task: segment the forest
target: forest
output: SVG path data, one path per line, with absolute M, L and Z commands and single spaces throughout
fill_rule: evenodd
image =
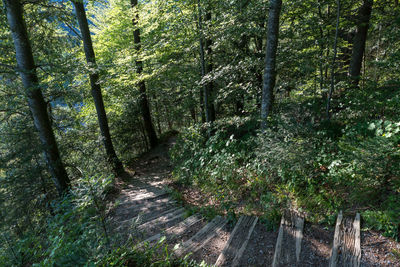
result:
M 400 6 L 398 0 L 111 0 L 2 0 L 0 6 L 0 141 L 0 266 L 213 266 L 329 266 L 336 256 L 334 249 L 341 218 L 355 218 L 354 225 L 361 249 L 349 253 L 360 262 L 353 266 L 383 266 L 400 266 Z M 279 253 L 274 248 L 289 211 L 297 214 L 304 224 L 302 263 L 278 263 Z M 241 241 L 240 253 L 249 258 L 227 260 L 230 249 L 221 245 L 220 250 L 178 231 L 195 217 L 192 227 L 200 229 L 214 224 L 216 233 L 207 234 L 207 241 L 222 240 L 229 246 Z M 183 236 L 179 247 L 171 236 L 169 230 Z M 313 235 L 325 245 L 310 246 Z M 342 246 L 338 261 L 345 260 L 346 250 Z M 273 239 L 271 248 L 258 248 Z M 146 235 L 138 232 L 151 226 Z M 171 221 L 179 216 L 186 221 Z M 330 236 L 325 239 L 316 232 Z

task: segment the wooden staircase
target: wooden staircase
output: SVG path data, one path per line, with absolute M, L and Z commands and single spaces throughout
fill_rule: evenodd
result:
M 186 217 L 185 210 L 172 201 L 162 189 L 146 185 L 135 188 L 124 189 L 116 204 L 109 214 L 110 221 L 113 226 L 114 233 L 133 238 L 138 241 L 137 248 L 141 247 L 146 243 L 151 245 L 164 237 L 174 249 L 174 254 L 178 257 L 182 257 L 190 253 L 198 255 L 197 259 L 203 259 L 202 251 L 212 240 L 216 240 L 224 233 L 228 233 L 229 237 L 223 240 L 224 244 L 220 249 L 219 255 L 214 262 L 206 262 L 218 266 L 260 266 L 256 263 L 247 261 L 246 257 L 253 256 L 251 252 L 246 252 L 249 241 L 256 238 L 259 233 L 255 233 L 254 229 L 259 223 L 258 218 L 251 216 L 241 216 L 231 232 L 227 226 L 228 222 L 226 218 L 219 216 L 208 222 L 198 214 Z M 303 231 L 307 226 L 303 217 L 295 211 L 288 211 L 283 214 L 270 265 L 274 267 L 281 266 L 309 266 L 307 256 L 302 254 Z M 329 262 L 329 267 L 342 266 L 360 266 L 361 255 L 360 240 L 360 214 L 356 215 L 355 219 L 345 218 L 341 211 L 338 215 Z

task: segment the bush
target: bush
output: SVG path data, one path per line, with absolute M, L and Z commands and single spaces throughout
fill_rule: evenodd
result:
M 188 186 L 194 186 L 213 198 L 221 209 L 236 207 L 244 202 L 250 212 L 260 208 L 267 221 L 278 221 L 280 208 L 291 206 L 307 213 L 312 221 L 333 223 L 332 217 L 341 209 L 351 212 L 367 210 L 366 226 L 381 230 L 388 236 L 394 237 L 398 236 L 398 226 L 400 219 L 400 123 L 392 121 L 374 120 L 359 121 L 344 126 L 339 122 L 331 122 L 309 123 L 305 120 L 300 124 L 295 116 L 283 112 L 269 121 L 269 128 L 263 132 L 257 132 L 257 121 L 251 118 L 233 118 L 219 121 L 215 123 L 212 137 L 208 138 L 205 129 L 208 125 L 199 125 L 183 130 L 179 137 L 177 145 L 172 152 L 172 157 L 175 163 L 174 178 L 179 182 Z
M 26 232 L 23 238 L 15 238 L 3 232 L 3 238 L 6 242 L 0 253 L 0 266 L 23 266 L 27 265 L 40 266 L 204 266 L 188 260 L 188 258 L 178 259 L 173 259 L 162 239 L 156 246 L 136 249 L 134 243 L 128 243 L 121 245 L 117 245 L 117 240 L 109 234 L 105 216 L 106 194 L 112 186 L 112 177 L 93 176 L 80 179 L 78 184 L 73 187 L 73 191 L 61 200 L 53 202 L 52 209 L 53 216 L 49 217 L 46 224 L 37 226 L 33 231 Z

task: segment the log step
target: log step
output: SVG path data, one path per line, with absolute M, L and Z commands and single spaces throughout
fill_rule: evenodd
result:
M 191 227 L 202 221 L 202 217 L 198 215 L 192 215 L 176 225 L 171 227 L 167 229 L 161 233 L 158 233 L 148 238 L 139 244 L 137 247 L 141 247 L 146 243 L 153 243 L 158 240 L 159 240 L 164 236 L 166 236 L 167 240 L 180 237 L 183 234 Z
M 125 193 L 128 193 L 126 194 L 125 195 L 120 197 L 120 200 L 132 202 L 138 201 L 155 198 L 160 197 L 162 197 L 167 195 L 169 194 L 164 191 L 160 190 L 158 192 L 154 192 L 147 190 L 140 191 L 138 192 L 133 190 Z
M 133 221 L 137 221 L 140 225 L 146 223 L 155 219 L 161 216 L 163 216 L 170 213 L 175 211 L 179 209 L 178 207 L 174 207 L 172 208 L 160 213 L 159 211 L 151 211 L 153 212 L 142 214 L 144 215 L 139 214 L 139 215 L 129 219 L 122 221 L 120 221 L 120 225 L 117 229 L 118 233 L 119 232 L 125 228 L 130 227 L 132 222 Z
M 349 218 L 343 218 L 343 213 L 340 211 L 337 218 L 335 229 L 334 239 L 330 258 L 329 267 L 344 266 L 355 267 L 359 267 L 361 260 L 361 252 L 360 219 L 360 215 L 358 212 L 356 215 L 354 221 Z
M 109 216 L 109 220 L 119 223 L 114 227 L 116 228 L 123 224 L 127 221 L 132 221 L 132 219 L 136 218 L 141 214 L 147 214 L 158 213 L 159 215 L 163 212 L 171 209 L 175 207 L 175 202 L 170 202 L 169 199 L 163 199 L 162 201 L 150 202 L 142 205 L 129 207 L 117 207 Z M 145 216 L 140 216 L 143 217 Z
M 159 217 L 140 225 L 138 228 L 140 230 L 149 230 L 153 228 L 160 227 L 171 222 L 180 218 L 183 218 L 184 214 L 184 208 L 178 208 L 180 209 L 173 210 L 173 211 L 169 213 Z
M 225 246 L 222 252 L 219 256 L 215 264 L 217 266 L 238 266 L 241 258 L 245 250 L 251 235 L 258 220 L 258 217 L 246 216 L 241 216 L 238 221 Z
M 170 195 L 166 193 L 154 197 L 144 198 L 131 201 L 129 198 L 129 196 L 120 197 L 118 200 L 119 202 L 117 206 L 115 207 L 119 207 L 127 205 L 131 206 L 136 205 L 143 205 L 147 204 L 161 201 L 170 200 L 168 195 Z
M 191 238 L 185 242 L 180 245 L 175 251 L 176 256 L 180 257 L 190 252 L 194 253 L 200 249 L 209 241 L 215 236 L 216 236 L 221 229 L 227 224 L 227 220 L 221 217 L 222 216 L 217 216 L 209 223 L 205 226 Z
M 275 267 L 282 266 L 296 266 L 300 262 L 301 244 L 303 236 L 304 218 L 300 216 L 294 211 L 287 211 L 282 217 L 279 230 L 276 244 L 272 266 Z
M 162 211 L 168 209 L 172 207 L 176 204 L 176 201 L 171 201 L 170 199 L 166 198 L 164 199 L 152 202 L 147 202 L 143 204 L 139 205 L 132 205 L 125 207 L 118 207 L 114 212 L 116 217 L 117 216 L 123 216 L 130 215 L 130 217 L 132 217 L 136 216 L 140 213 L 146 213 L 154 211 Z

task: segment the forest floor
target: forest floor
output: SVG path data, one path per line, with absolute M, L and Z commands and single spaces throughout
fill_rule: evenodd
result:
M 132 188 L 137 188 L 144 185 L 149 185 L 153 188 L 164 190 L 169 187 L 167 191 L 176 190 L 180 191 L 185 208 L 189 208 L 194 206 L 199 207 L 206 205 L 210 207 L 219 204 L 208 201 L 210 198 L 195 188 L 183 188 L 175 185 L 171 178 L 171 174 L 173 167 L 170 161 L 168 152 L 174 145 L 176 141 L 176 137 L 170 137 L 167 141 L 161 144 L 156 148 L 141 156 L 140 159 L 132 163 L 127 170 L 126 174 L 122 176 L 117 185 L 120 189 Z M 362 259 L 362 266 L 400 266 L 400 243 L 383 236 L 379 233 L 374 231 L 362 231 L 361 239 Z M 307 223 L 304 228 L 304 232 L 302 256 L 304 260 L 302 266 L 327 266 L 329 260 L 331 248 L 333 240 L 334 231 L 333 227 L 329 227 Z M 244 254 L 245 255 L 240 262 L 241 266 L 260 266 L 271 265 L 277 236 L 277 230 L 267 230 L 266 226 L 258 221 Z M 223 230 L 223 235 L 215 237 L 205 246 L 191 257 L 199 261 L 203 260 L 209 264 L 213 264 L 222 250 L 225 242 L 229 237 L 232 227 L 227 226 Z

